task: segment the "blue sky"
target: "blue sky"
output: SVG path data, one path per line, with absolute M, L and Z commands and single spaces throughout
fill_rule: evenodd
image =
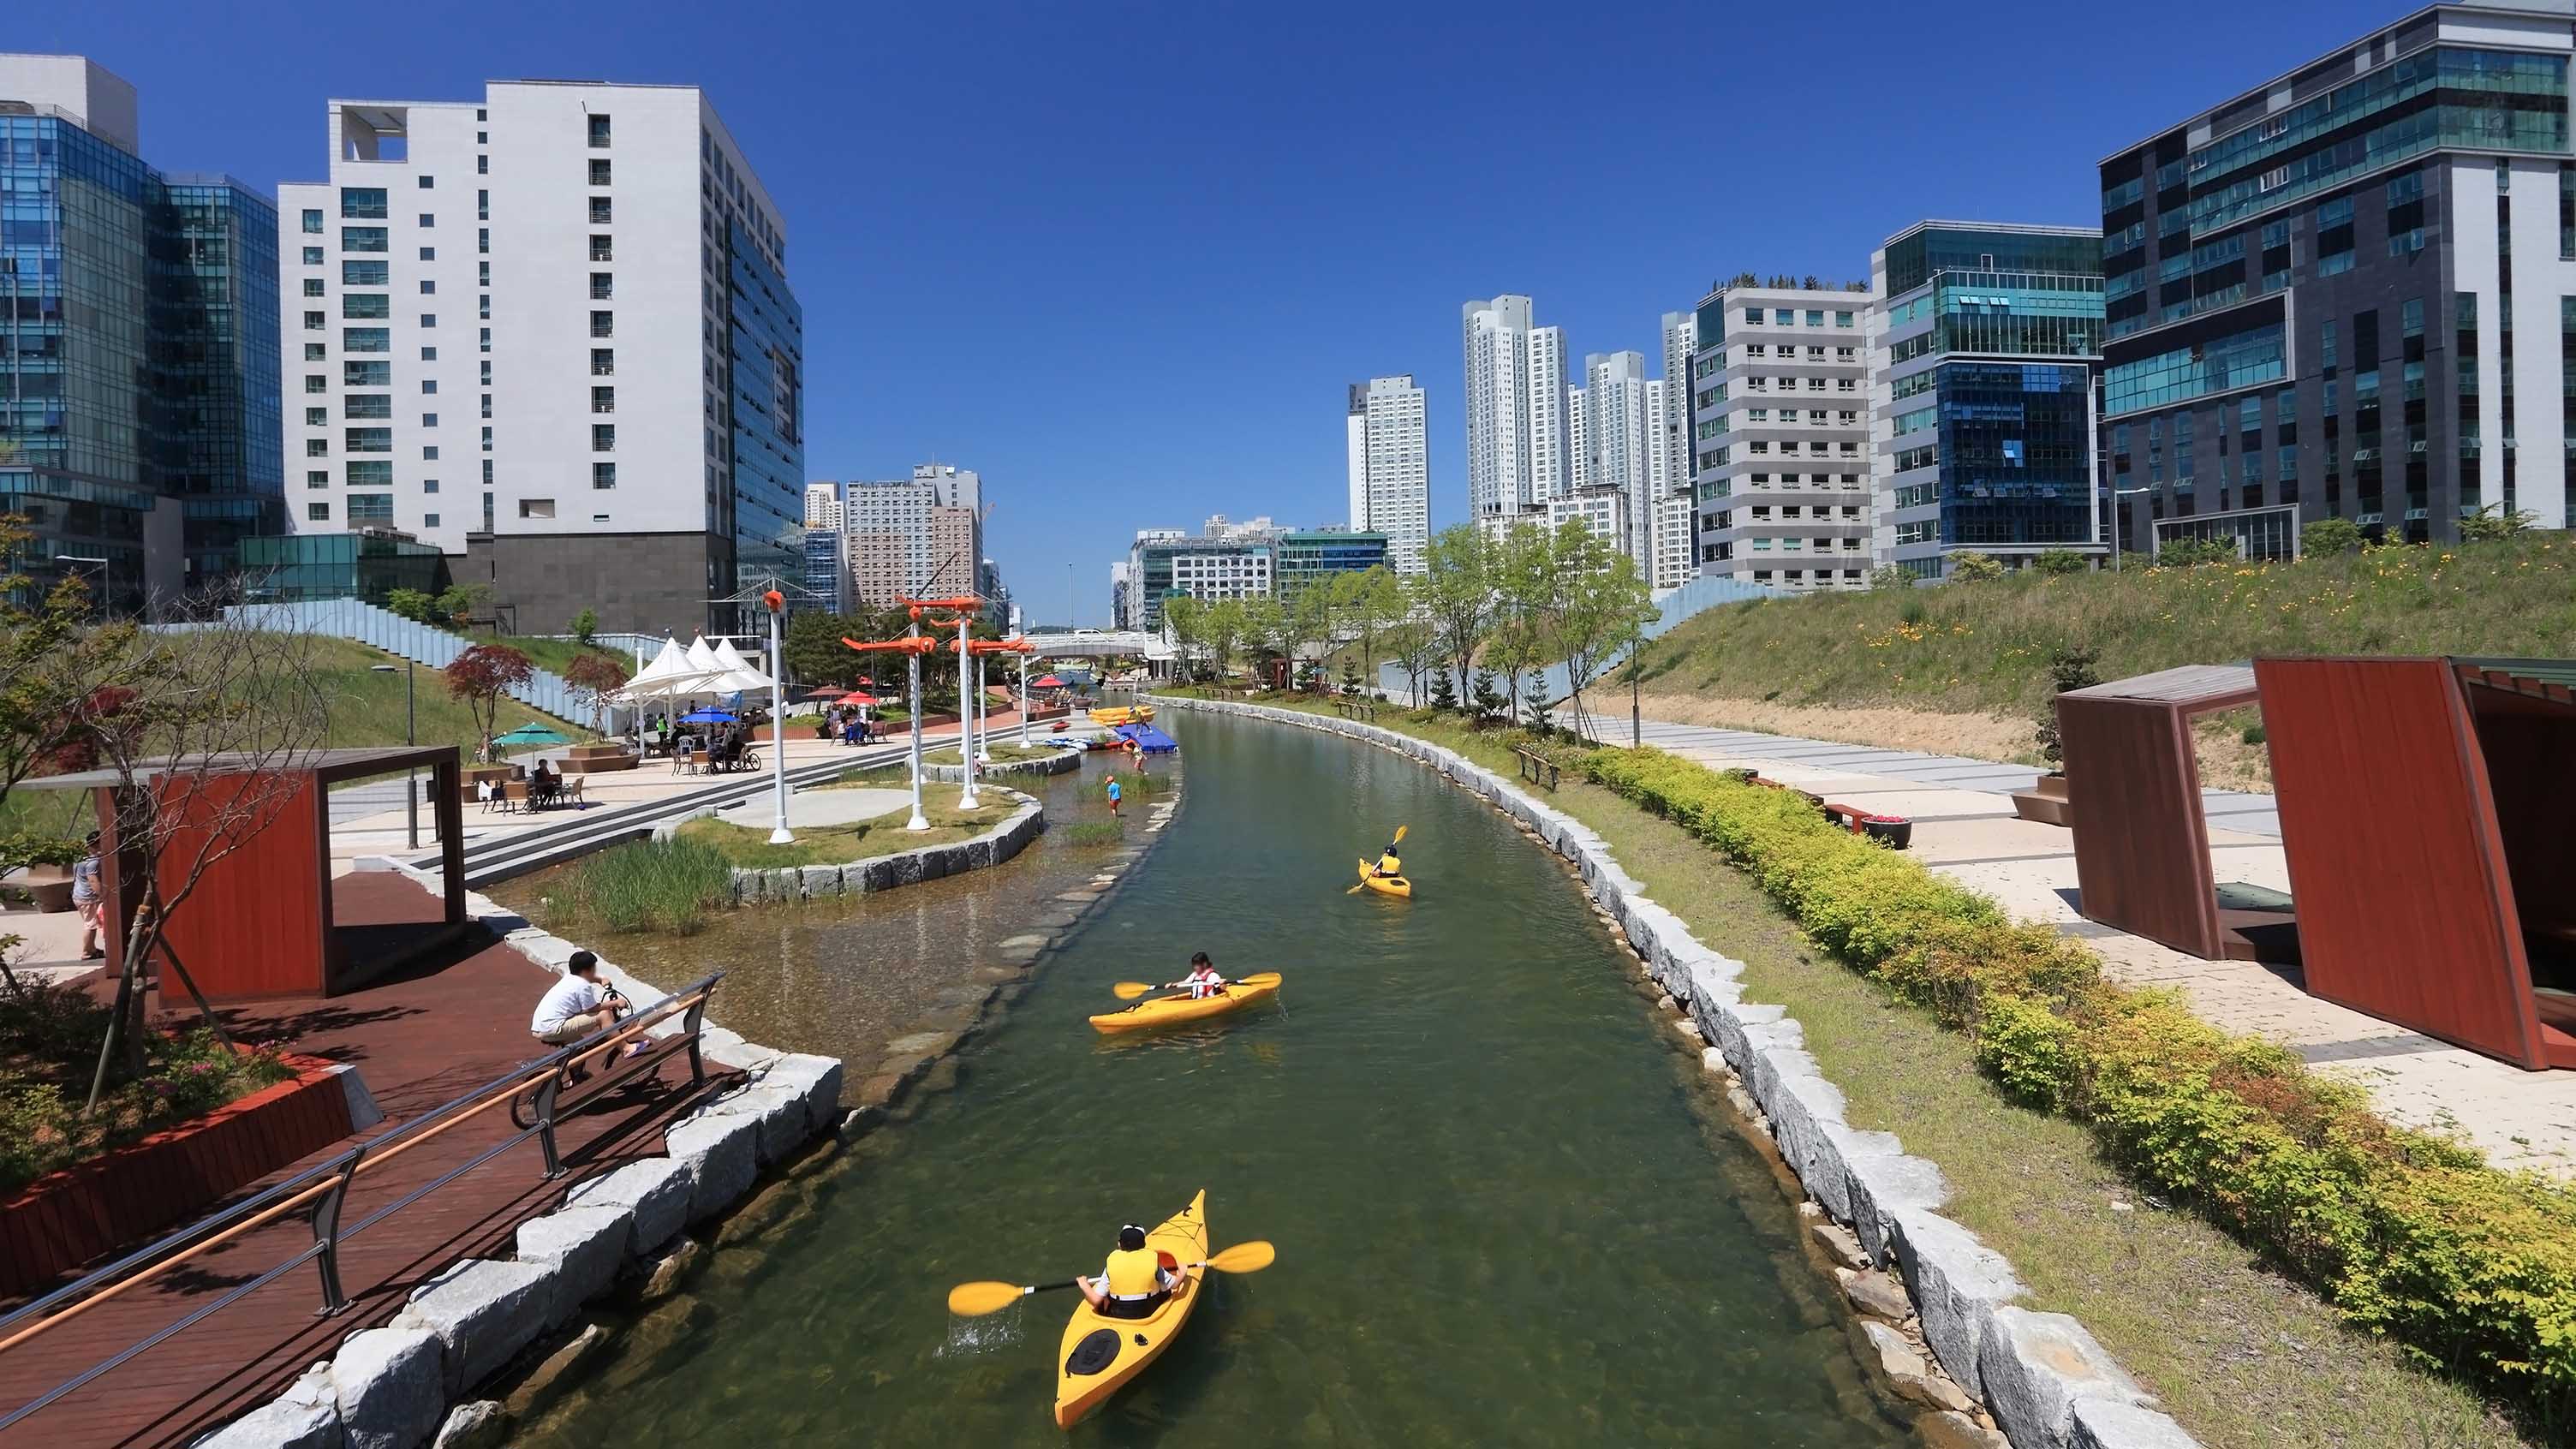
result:
M 1458 304 L 1504 291 L 1534 295 L 1541 321 L 1566 326 L 1571 356 L 1636 348 L 1657 365 L 1658 321 L 1736 270 L 1863 276 L 1874 244 L 1924 216 L 2032 222 L 2098 222 L 2098 158 L 2418 7 L 2399 0 L 2167 0 L 2151 9 L 1994 0 L 1971 13 L 1875 0 L 1756 7 L 1716 3 L 1395 5 L 666 3 L 184 6 L 151 2 L 23 7 L 0 42 L 21 50 L 86 53 L 141 88 L 145 156 L 166 169 L 224 169 L 264 187 L 323 174 L 327 97 L 462 98 L 493 77 L 575 77 L 704 85 L 784 211 L 806 327 L 808 477 L 887 477 L 931 456 L 980 469 L 995 502 L 990 549 L 1036 623 L 1065 617 L 1069 562 L 1081 621 L 1105 621 L 1108 567 L 1138 526 L 1190 526 L 1213 511 L 1304 524 L 1342 521 L 1344 385 L 1409 370 L 1428 390 L 1434 526 L 1465 514 Z

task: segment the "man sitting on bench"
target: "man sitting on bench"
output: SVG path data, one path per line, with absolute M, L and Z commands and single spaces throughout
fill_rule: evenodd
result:
M 633 1007 L 620 993 L 600 981 L 597 956 L 584 949 L 571 955 L 565 975 L 547 990 L 532 1016 L 530 1031 L 538 1041 L 550 1046 L 565 1046 L 611 1027 Z M 630 1045 L 627 1056 L 641 1055 L 650 1044 L 640 1039 Z M 576 1067 L 575 1078 L 585 1074 Z

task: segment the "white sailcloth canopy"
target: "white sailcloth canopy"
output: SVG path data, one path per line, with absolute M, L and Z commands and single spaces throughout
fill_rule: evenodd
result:
M 751 668 L 729 639 L 719 641 L 712 653 L 717 664 L 726 671 L 725 678 L 717 687 L 727 692 L 767 691 L 771 683 L 769 677 Z
M 654 659 L 614 696 L 622 702 L 635 703 L 661 701 L 714 692 L 709 682 L 720 670 L 699 665 L 671 639 L 667 638 Z

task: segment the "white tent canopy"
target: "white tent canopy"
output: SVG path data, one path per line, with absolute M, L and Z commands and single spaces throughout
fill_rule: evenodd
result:
M 748 663 L 734 647 L 730 639 L 722 639 L 712 652 L 713 659 L 725 673 L 725 678 L 714 687 L 726 692 L 752 692 L 769 690 L 771 683 L 769 677 L 750 668 Z
M 672 639 L 666 639 L 654 659 L 613 696 L 618 702 L 631 703 L 667 701 L 715 692 L 710 682 L 721 670 L 696 664 Z

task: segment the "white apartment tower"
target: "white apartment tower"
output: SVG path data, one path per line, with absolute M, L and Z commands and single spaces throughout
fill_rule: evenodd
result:
M 1530 297 L 1506 295 L 1463 304 L 1462 320 L 1467 416 L 1467 459 L 1471 514 L 1480 525 L 1545 508 L 1547 501 L 1568 484 L 1564 337 L 1561 328 L 1534 326 Z
M 1665 490 L 1686 491 L 1691 478 L 1690 413 L 1690 374 L 1696 336 L 1695 313 L 1671 312 L 1661 315 L 1661 329 L 1663 349 L 1662 454 L 1659 463 Z
M 782 217 L 705 96 L 696 87 L 496 80 L 478 101 L 330 101 L 328 180 L 279 186 L 289 513 L 299 533 L 392 528 L 442 547 L 459 579 L 488 583 L 525 629 L 551 628 L 586 606 L 615 629 L 651 632 L 731 623 L 731 609 L 709 603 L 760 577 L 802 577 L 802 313 L 786 282 Z
M 1588 460 L 1582 473 L 1587 488 L 1616 488 L 1626 500 L 1621 512 L 1624 530 L 1618 546 L 1637 562 L 1641 575 L 1651 575 L 1652 460 L 1660 444 L 1659 396 L 1645 374 L 1645 359 L 1636 351 L 1586 355 L 1583 415 Z
M 1797 591 L 1865 588 L 1872 557 L 1873 507 L 1869 403 L 1872 365 L 1863 332 L 1875 293 L 1741 286 L 1720 287 L 1700 305 L 1691 378 L 1699 572 Z
M 1379 531 L 1388 535 L 1388 562 L 1400 574 L 1422 573 L 1428 536 L 1428 473 L 1424 393 L 1409 375 L 1376 378 L 1348 387 L 1347 432 L 1349 523 L 1354 531 Z
M 952 596 L 978 589 L 978 565 L 983 555 L 981 482 L 979 473 L 950 465 L 916 464 L 909 478 L 877 481 L 852 480 L 846 485 L 842 530 L 855 601 L 882 608 L 904 597 Z
M 807 484 L 804 495 L 804 526 L 809 530 L 839 531 L 842 527 L 844 512 L 840 485 L 836 482 L 817 482 Z

